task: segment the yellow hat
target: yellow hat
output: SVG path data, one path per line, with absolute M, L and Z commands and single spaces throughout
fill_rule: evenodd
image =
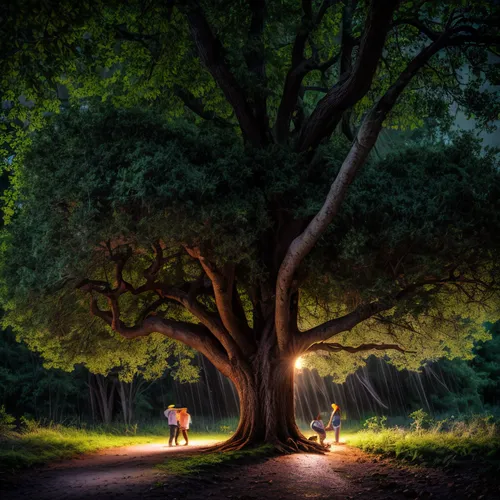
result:
M 172 404 L 167 407 L 169 408 L 174 408 L 175 406 L 176 405 Z
M 335 410 L 339 409 L 339 406 L 337 404 L 333 403 L 332 402 L 331 406 L 333 410 Z

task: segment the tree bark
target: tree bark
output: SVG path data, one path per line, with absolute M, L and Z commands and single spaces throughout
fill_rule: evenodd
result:
M 240 449 L 244 447 L 265 443 L 273 445 L 276 450 L 288 453 L 302 451 L 315 452 L 319 453 L 326 450 L 303 436 L 298 427 L 295 420 L 294 387 L 294 366 L 296 357 L 292 355 L 284 356 L 279 353 L 277 346 L 272 347 L 264 341 L 260 349 L 253 358 L 249 369 L 236 371 L 232 374 L 231 379 L 237 389 L 240 405 L 240 418 L 238 427 L 232 437 L 217 448 L 221 451 Z M 322 409 L 312 408 L 312 414 Z
M 107 425 L 111 424 L 113 415 L 115 387 L 109 380 L 108 378 L 94 373 L 93 377 L 95 382 L 95 387 L 92 387 L 98 406 L 102 422 Z

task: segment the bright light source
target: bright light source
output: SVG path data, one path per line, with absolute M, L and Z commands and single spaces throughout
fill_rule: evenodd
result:
M 296 359 L 295 364 L 295 368 L 299 370 L 302 369 L 303 364 L 302 362 L 302 358 L 300 357 Z

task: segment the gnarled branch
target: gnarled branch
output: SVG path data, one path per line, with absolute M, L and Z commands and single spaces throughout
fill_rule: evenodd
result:
M 161 296 L 176 301 L 192 314 L 205 326 L 210 330 L 227 352 L 231 360 L 235 361 L 242 361 L 240 348 L 221 322 L 220 318 L 215 316 L 208 311 L 193 297 L 186 293 L 174 288 L 161 289 Z
M 156 332 L 183 343 L 188 346 L 202 353 L 225 375 L 229 376 L 231 372 L 231 365 L 226 353 L 220 344 L 204 326 L 190 323 L 163 318 L 158 315 L 149 316 L 140 322 L 132 326 L 128 326 L 123 323 L 120 318 L 115 318 L 113 312 L 100 310 L 96 297 L 91 297 L 91 314 L 103 320 L 115 331 L 125 338 L 130 339 L 144 337 Z
M 215 296 L 216 305 L 223 324 L 226 329 L 244 353 L 249 354 L 253 353 L 256 348 L 253 342 L 253 335 L 245 317 L 240 317 L 235 314 L 235 304 L 233 304 L 233 299 L 235 291 L 234 266 L 227 265 L 225 270 L 220 270 L 200 253 L 200 249 L 186 246 L 186 250 L 190 256 L 198 260 L 203 269 L 212 282 Z
M 177 3 L 179 10 L 184 13 L 189 23 L 191 34 L 201 60 L 213 77 L 234 110 L 245 139 L 254 146 L 261 146 L 265 141 L 265 134 L 260 128 L 251 108 L 245 93 L 230 70 L 225 60 L 225 52 L 222 43 L 214 34 L 207 20 L 200 3 L 196 0 L 190 0 Z
M 286 77 L 281 101 L 278 110 L 275 126 L 275 133 L 277 142 L 281 143 L 285 142 L 288 137 L 291 119 L 297 103 L 301 89 L 303 79 L 309 73 L 314 70 L 319 70 L 324 71 L 338 60 L 339 56 L 335 56 L 323 63 L 318 60 L 316 51 L 313 51 L 313 57 L 305 59 L 304 54 L 307 41 L 313 31 L 320 23 L 327 9 L 337 2 L 332 0 L 325 0 L 316 19 L 314 19 L 311 0 L 302 0 L 303 17 L 292 49 L 292 57 L 291 66 Z
M 327 352 L 339 352 L 343 351 L 351 353 L 355 353 L 359 352 L 376 350 L 381 351 L 390 350 L 394 350 L 398 351 L 402 353 L 410 353 L 413 351 L 409 351 L 396 344 L 384 344 L 386 343 L 378 344 L 372 343 L 362 344 L 358 346 L 348 346 L 342 345 L 338 343 L 318 343 L 311 346 L 306 352 L 326 351 Z
M 367 18 L 358 56 L 355 65 L 350 73 L 339 81 L 325 96 L 319 103 L 304 126 L 298 144 L 298 151 L 304 151 L 316 147 L 324 137 L 329 137 L 336 126 L 340 121 L 344 111 L 358 102 L 369 91 L 383 49 L 387 33 L 390 27 L 393 14 L 398 4 L 398 0 L 372 0 Z

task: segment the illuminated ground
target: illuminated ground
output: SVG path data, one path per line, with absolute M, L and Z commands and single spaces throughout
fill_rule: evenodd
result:
M 157 498 L 202 500 L 225 498 L 236 500 L 291 500 L 300 498 L 329 499 L 393 499 L 414 498 L 461 499 L 469 498 L 486 500 L 500 497 L 497 485 L 488 483 L 488 479 L 467 468 L 463 474 L 448 473 L 434 469 L 401 467 L 387 461 L 375 459 L 358 450 L 345 445 L 334 446 L 331 453 L 324 455 L 301 455 L 281 456 L 246 464 L 228 466 L 196 476 L 175 478 L 159 472 L 153 467 L 168 456 L 198 453 L 200 449 L 216 441 L 192 439 L 192 447 L 181 446 L 170 448 L 164 444 L 151 444 L 113 449 L 25 473 L 0 494 L 2 500 L 34 499 L 45 500 L 52 499 Z

